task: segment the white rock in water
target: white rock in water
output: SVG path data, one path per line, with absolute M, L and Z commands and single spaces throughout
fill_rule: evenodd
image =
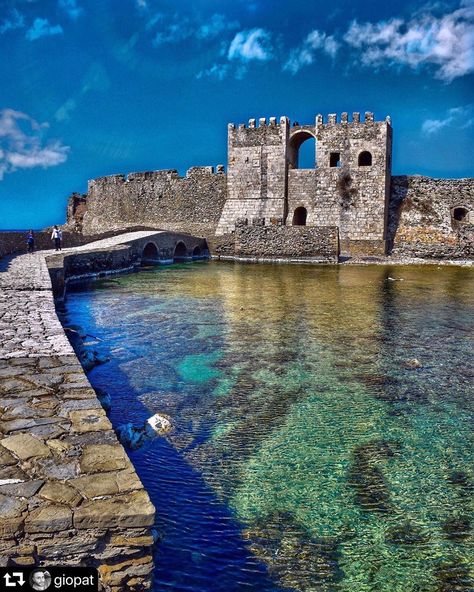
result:
M 167 433 L 172 429 L 172 425 L 170 419 L 162 414 L 156 414 L 149 418 L 148 418 L 147 422 L 156 433 L 161 435 Z

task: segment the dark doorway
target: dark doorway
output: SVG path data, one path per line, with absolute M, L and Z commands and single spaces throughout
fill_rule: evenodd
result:
M 292 225 L 306 225 L 307 213 L 307 209 L 303 207 L 299 207 L 295 209 L 293 217 Z

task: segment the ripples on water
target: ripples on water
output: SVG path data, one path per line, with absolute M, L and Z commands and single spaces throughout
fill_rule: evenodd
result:
M 278 266 L 201 263 L 170 266 L 94 283 L 88 291 L 71 292 L 66 306 L 69 321 L 106 340 L 98 346 L 112 361 L 90 372 L 91 383 L 112 393 L 111 418 L 114 426 L 130 422 L 140 426 L 149 415 L 163 412 L 173 418 L 175 429 L 166 439 L 157 438 L 130 455 L 157 509 L 157 524 L 162 538 L 156 554 L 155 590 L 186 591 L 415 592 L 466 592 L 474 588 L 472 506 L 473 493 L 472 390 L 473 271 L 465 268 L 405 267 Z M 423 367 L 411 370 L 405 363 L 416 357 Z

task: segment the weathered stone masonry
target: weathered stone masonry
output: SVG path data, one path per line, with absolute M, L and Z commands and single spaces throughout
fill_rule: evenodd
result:
M 196 167 L 189 170 L 185 178 L 180 177 L 176 170 L 169 170 L 139 173 L 132 173 L 127 176 L 121 175 L 100 178 L 89 182 L 87 197 L 87 211 L 81 213 L 83 234 L 94 234 L 113 229 L 122 229 L 138 225 L 153 226 L 157 228 L 205 236 L 216 228 L 226 196 L 226 176 L 223 171 L 223 167 L 218 167 L 215 174 L 212 167 Z M 73 196 L 71 202 L 77 202 L 77 196 Z
M 214 174 L 212 167 L 191 168 L 183 179 L 173 170 L 106 177 L 90 182 L 87 196 L 74 195 L 69 202 L 69 228 L 80 227 L 87 234 L 139 224 L 185 232 L 200 234 L 208 239 L 215 255 L 238 254 L 237 226 L 246 220 L 249 227 L 245 234 L 257 233 L 254 247 L 262 246 L 260 226 L 276 226 L 284 228 L 273 235 L 274 257 L 279 256 L 293 231 L 284 229 L 301 225 L 318 229 L 323 236 L 326 228 L 337 227 L 340 254 L 353 257 L 393 255 L 403 257 L 446 258 L 472 258 L 472 225 L 474 221 L 474 183 L 472 179 L 439 180 L 422 177 L 391 177 L 392 129 L 390 118 L 377 122 L 369 111 L 362 118 L 359 113 L 323 116 L 317 115 L 312 125 L 291 124 L 287 117 L 251 120 L 248 125 L 228 125 L 228 170 L 226 175 L 221 165 Z M 314 168 L 299 169 L 299 151 L 304 142 L 315 139 Z M 254 257 L 270 256 L 268 244 L 263 250 L 253 253 Z M 307 256 L 309 246 L 305 244 L 299 256 Z

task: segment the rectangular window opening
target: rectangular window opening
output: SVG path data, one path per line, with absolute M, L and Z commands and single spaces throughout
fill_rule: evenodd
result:
M 330 167 L 339 167 L 341 166 L 340 153 L 338 152 L 331 152 L 330 155 Z

